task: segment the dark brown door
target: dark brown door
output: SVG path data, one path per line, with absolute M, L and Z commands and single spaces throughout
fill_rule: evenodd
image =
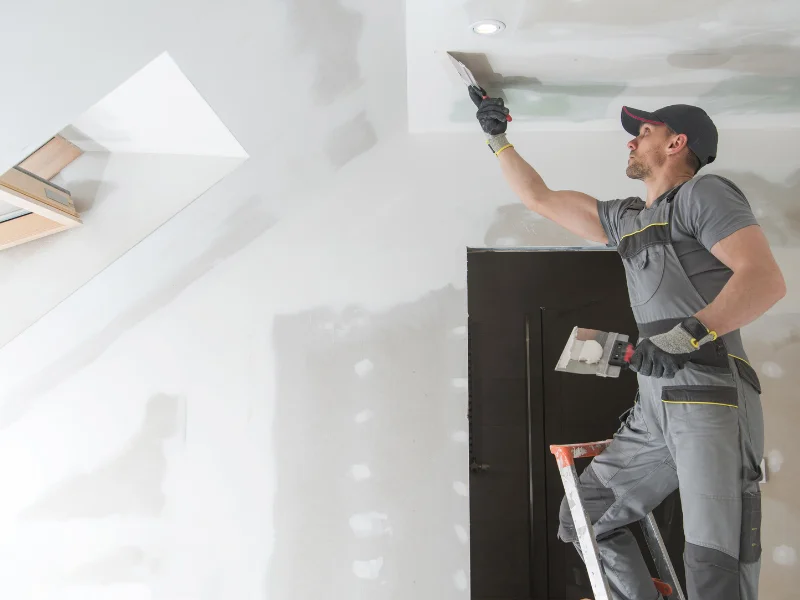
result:
M 468 252 L 469 351 L 470 381 L 470 483 L 472 596 L 474 600 L 556 600 L 592 597 L 583 565 L 574 549 L 556 539 L 558 512 L 563 490 L 554 460 L 547 449 L 550 444 L 584 442 L 610 438 L 620 425 L 619 416 L 632 405 L 637 388 L 635 374 L 626 371 L 617 380 L 555 372 L 555 364 L 574 325 L 624 333 L 635 339 L 637 331 L 628 302 L 623 266 L 614 251 L 558 249 L 513 252 L 477 250 Z M 677 569 L 682 573 L 682 522 L 676 493 L 656 513 Z

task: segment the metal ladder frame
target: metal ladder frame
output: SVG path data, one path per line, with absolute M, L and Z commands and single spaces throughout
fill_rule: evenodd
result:
M 595 457 L 601 453 L 611 444 L 612 440 L 581 444 L 551 445 L 550 450 L 556 459 L 580 545 L 594 595 L 596 600 L 612 600 L 609 584 L 600 559 L 599 551 L 592 523 L 585 508 L 581 497 L 578 477 L 574 459 Z M 686 600 L 653 514 L 650 512 L 640 523 L 651 554 L 656 565 L 660 579 L 657 583 L 667 584 L 663 588 L 662 595 L 673 597 L 679 600 Z

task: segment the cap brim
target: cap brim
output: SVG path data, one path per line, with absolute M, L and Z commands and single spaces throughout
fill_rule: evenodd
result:
M 654 114 L 649 112 L 631 108 L 623 105 L 621 112 L 621 120 L 623 129 L 633 136 L 638 136 L 640 128 L 642 123 L 649 123 L 657 125 L 665 124 L 657 118 Z

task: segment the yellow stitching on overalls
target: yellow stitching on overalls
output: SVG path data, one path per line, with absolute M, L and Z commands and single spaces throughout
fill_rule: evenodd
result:
M 710 405 L 731 407 L 739 409 L 738 405 L 734 405 L 722 403 L 710 402 L 681 401 L 670 401 L 661 399 L 663 403 L 686 404 L 695 404 Z
M 751 364 L 746 360 L 740 357 L 736 356 L 732 354 L 729 354 L 727 355 L 735 359 L 739 360 L 743 362 L 752 368 L 753 368 Z
M 620 239 L 621 240 L 627 237 L 640 233 L 644 231 L 648 228 L 654 226 L 665 226 L 669 224 L 666 222 L 664 223 L 653 223 L 637 231 L 623 235 Z

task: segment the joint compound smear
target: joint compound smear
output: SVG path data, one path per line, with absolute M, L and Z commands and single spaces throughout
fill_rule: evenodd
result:
M 368 373 L 372 371 L 374 367 L 373 363 L 369 359 L 365 359 L 355 364 L 354 369 L 355 373 L 360 377 L 365 377 Z
M 374 414 L 371 410 L 365 410 L 358 413 L 355 417 L 355 422 L 359 424 L 363 424 L 373 418 Z
M 358 577 L 362 579 L 374 580 L 378 578 L 384 562 L 383 557 L 378 557 L 380 558 L 364 561 L 354 561 L 353 566 L 353 573 Z
M 451 380 L 451 384 L 456 388 L 461 389 L 467 389 L 468 387 L 468 379 L 466 378 L 455 378 Z
M 451 438 L 454 442 L 463 443 L 467 443 L 469 440 L 469 434 L 465 431 L 457 431 L 452 434 Z
M 767 459 L 767 463 L 769 472 L 773 473 L 777 473 L 781 468 L 784 461 L 784 458 L 782 454 L 779 450 L 773 450 L 768 453 Z
M 783 566 L 793 566 L 797 561 L 797 553 L 793 547 L 783 545 L 775 548 L 773 552 L 773 559 L 776 564 Z
M 468 588 L 468 579 L 466 574 L 464 570 L 460 570 L 455 573 L 453 578 L 455 586 L 458 590 L 462 591 L 466 591 Z
M 367 465 L 353 465 L 350 470 L 351 475 L 355 481 L 362 481 L 371 477 L 371 471 Z
M 779 364 L 769 361 L 765 361 L 762 365 L 761 369 L 762 373 L 768 377 L 776 379 L 783 377 L 783 368 Z
M 461 525 L 455 525 L 455 529 L 456 535 L 459 541 L 463 544 L 467 544 L 469 540 L 469 536 L 467 531 L 465 527 Z
M 373 511 L 368 513 L 361 513 L 351 516 L 349 522 L 351 529 L 357 538 L 361 539 L 393 534 L 389 524 L 387 515 L 385 514 Z
M 453 488 L 456 493 L 460 496 L 467 497 L 468 495 L 468 486 L 464 482 L 458 481 L 453 482 Z

